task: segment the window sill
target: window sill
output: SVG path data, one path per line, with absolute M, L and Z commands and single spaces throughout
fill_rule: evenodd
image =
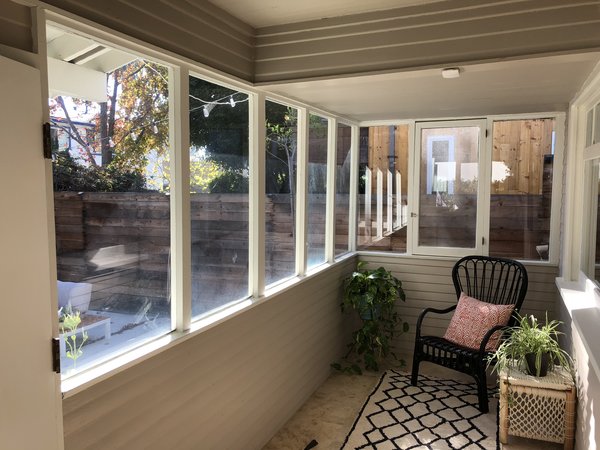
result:
M 568 312 L 572 319 L 572 326 L 577 330 L 587 354 L 591 366 L 600 379 L 600 344 L 600 327 L 597 326 L 600 322 L 600 304 L 595 283 L 581 274 L 579 282 L 568 282 L 561 278 L 556 278 L 556 284 L 559 290 L 563 304 Z
M 62 399 L 68 398 L 93 386 L 107 379 L 192 338 L 230 319 L 263 303 L 274 299 L 279 295 L 300 284 L 308 281 L 323 272 L 354 257 L 355 253 L 351 252 L 340 256 L 334 263 L 325 263 L 313 268 L 304 277 L 293 277 L 268 289 L 263 297 L 255 298 L 249 298 L 238 301 L 220 310 L 199 318 L 191 323 L 190 330 L 182 331 L 175 331 L 144 344 L 61 381 Z

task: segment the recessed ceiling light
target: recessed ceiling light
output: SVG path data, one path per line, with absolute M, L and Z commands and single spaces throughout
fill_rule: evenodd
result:
M 445 78 L 458 78 L 460 75 L 460 68 L 454 67 L 456 68 L 446 68 L 442 69 L 442 77 Z

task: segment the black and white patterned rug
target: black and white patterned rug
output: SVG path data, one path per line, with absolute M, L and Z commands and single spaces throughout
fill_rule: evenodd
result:
M 440 379 L 420 375 L 418 386 L 410 386 L 410 375 L 389 369 L 382 377 L 372 394 L 368 398 L 340 450 L 374 449 L 429 450 L 500 450 L 497 432 L 497 399 L 490 399 L 490 413 L 482 415 L 477 408 L 477 394 L 475 384 L 467 384 L 457 381 Z

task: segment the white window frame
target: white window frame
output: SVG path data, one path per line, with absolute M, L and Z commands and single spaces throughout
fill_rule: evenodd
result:
M 480 148 L 480 174 L 483 180 L 491 180 L 492 150 L 493 145 L 492 134 L 494 121 L 538 119 L 555 119 L 555 134 L 550 229 L 549 257 L 547 261 L 525 260 L 530 264 L 553 265 L 558 265 L 561 249 L 561 223 L 563 192 L 563 164 L 565 152 L 565 135 L 566 113 L 559 111 L 490 115 L 486 116 L 488 135 L 484 146 Z M 415 248 L 415 239 L 416 229 L 413 214 L 417 214 L 415 198 L 418 194 L 418 185 L 415 179 L 415 170 L 418 170 L 418 158 L 417 125 L 422 122 L 440 121 L 452 124 L 462 120 L 471 120 L 473 117 L 446 117 L 438 119 L 434 118 L 407 120 L 361 121 L 358 127 L 369 127 L 399 125 L 409 125 L 408 143 L 409 191 L 407 213 L 409 217 L 407 228 L 407 246 L 406 253 L 396 253 L 399 256 L 421 255 Z M 482 255 L 489 255 L 490 201 L 491 184 L 486 181 L 482 187 L 484 191 L 484 203 L 480 206 L 487 212 L 481 215 L 481 227 L 486 232 L 481 234 L 485 239 L 483 243 L 479 240 Z M 432 255 L 430 251 L 427 256 L 436 257 L 457 256 L 451 252 L 441 251 Z M 377 251 L 361 250 L 358 254 L 372 254 L 393 255 L 394 253 Z M 568 246 L 563 242 L 562 249 Z M 571 132 L 570 139 L 574 138 Z M 597 100 L 600 101 L 600 93 Z
M 486 119 L 462 119 L 454 121 L 429 121 L 417 122 L 415 128 L 414 146 L 412 150 L 414 154 L 414 164 L 410 179 L 412 204 L 410 208 L 412 212 L 409 222 L 413 223 L 411 236 L 406 238 L 412 240 L 412 250 L 414 255 L 433 256 L 447 256 L 451 257 L 464 256 L 471 254 L 484 254 L 489 233 L 489 226 L 486 230 L 484 216 L 489 215 L 489 194 L 489 187 L 486 193 L 487 161 L 485 157 L 487 145 L 486 129 L 487 125 Z M 470 248 L 425 246 L 419 245 L 418 238 L 420 183 L 421 151 L 421 133 L 422 129 L 439 128 L 470 127 L 479 126 L 478 165 L 477 208 L 475 235 L 475 246 Z M 427 175 L 429 175 L 429 162 L 431 158 L 429 139 L 427 145 Z M 428 192 L 430 187 L 427 183 Z M 426 182 L 429 183 L 429 177 Z
M 169 98 L 171 161 L 173 171 L 171 205 L 172 297 L 172 333 L 117 354 L 108 360 L 63 380 L 61 386 L 65 398 L 90 387 L 102 380 L 143 361 L 269 299 L 275 294 L 287 289 L 305 278 L 314 276 L 345 258 L 349 254 L 335 256 L 334 241 L 335 225 L 333 204 L 327 204 L 328 238 L 328 257 L 325 263 L 306 271 L 306 253 L 297 244 L 296 259 L 296 276 L 265 291 L 264 155 L 265 147 L 265 99 L 280 103 L 299 109 L 299 122 L 305 119 L 299 131 L 299 158 L 306 158 L 308 124 L 307 115 L 308 110 L 334 123 L 340 122 L 353 127 L 358 143 L 358 122 L 292 99 L 268 92 L 252 84 L 157 47 L 115 31 L 49 5 L 40 8 L 41 19 L 37 26 L 43 29 L 48 21 L 76 34 L 81 34 L 107 46 L 153 60 L 169 68 L 170 73 Z M 190 214 L 189 193 L 186 188 L 189 172 L 189 123 L 184 119 L 189 112 L 187 93 L 189 89 L 189 76 L 194 76 L 215 84 L 247 94 L 249 98 L 249 163 L 251 167 L 249 199 L 249 296 L 191 321 L 191 279 Z M 47 98 L 47 68 L 44 52 L 40 52 L 40 64 L 43 83 L 42 89 Z M 305 220 L 305 196 L 301 195 L 297 204 L 298 221 Z M 356 239 L 354 227 L 349 232 L 349 241 L 352 249 Z M 329 138 L 328 155 L 335 152 L 335 139 Z M 52 176 L 48 173 L 47 188 L 52 193 Z M 40 46 L 45 47 L 45 33 L 40 33 Z M 358 156 L 353 153 L 351 157 L 356 171 Z M 53 207 L 52 196 L 48 195 L 49 209 Z M 336 181 L 328 177 L 328 189 Z M 357 152 L 359 147 L 355 143 L 350 151 Z M 53 302 L 57 303 L 55 291 Z

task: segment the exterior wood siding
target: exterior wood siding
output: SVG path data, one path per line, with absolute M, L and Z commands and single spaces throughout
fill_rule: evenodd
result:
M 254 31 L 251 27 L 210 3 L 190 0 L 166 0 L 158 2 L 149 2 L 142 0 L 108 0 L 100 2 L 93 0 L 48 0 L 47 3 L 128 35 L 246 80 L 251 80 L 253 76 L 254 38 Z
M 408 322 L 410 326 L 409 332 L 398 337 L 396 344 L 397 352 L 406 359 L 412 358 L 416 323 L 419 314 L 425 307 L 446 308 L 456 303 L 456 296 L 451 278 L 451 270 L 456 260 L 427 258 L 367 255 L 362 255 L 360 259 L 368 262 L 370 267 L 383 266 L 390 270 L 402 281 L 406 296 L 406 302 L 399 305 L 398 310 L 402 319 Z M 556 305 L 559 295 L 555 285 L 555 279 L 558 275 L 558 267 L 533 263 L 524 263 L 528 271 L 529 281 L 528 292 L 521 310 L 521 314 L 533 314 L 541 320 L 545 320 L 546 310 L 550 319 L 557 319 Z M 451 314 L 444 316 L 429 315 L 423 323 L 423 333 L 442 336 L 451 318 Z
M 356 257 L 351 258 L 275 296 L 268 301 L 147 360 L 64 400 L 65 449 L 218 449 L 243 450 L 260 449 L 330 375 L 330 364 L 343 354 L 347 333 L 339 307 L 341 279 L 355 268 Z
M 425 67 L 563 52 L 596 49 L 600 47 L 600 1 L 531 0 L 502 0 L 496 1 L 456 0 L 368 13 L 262 28 L 256 31 L 256 58 L 255 81 L 266 82 Z
M 33 52 L 32 23 L 31 12 L 30 8 L 10 1 L 4 1 L 0 3 L 0 45 L 11 47 L 30 52 Z

